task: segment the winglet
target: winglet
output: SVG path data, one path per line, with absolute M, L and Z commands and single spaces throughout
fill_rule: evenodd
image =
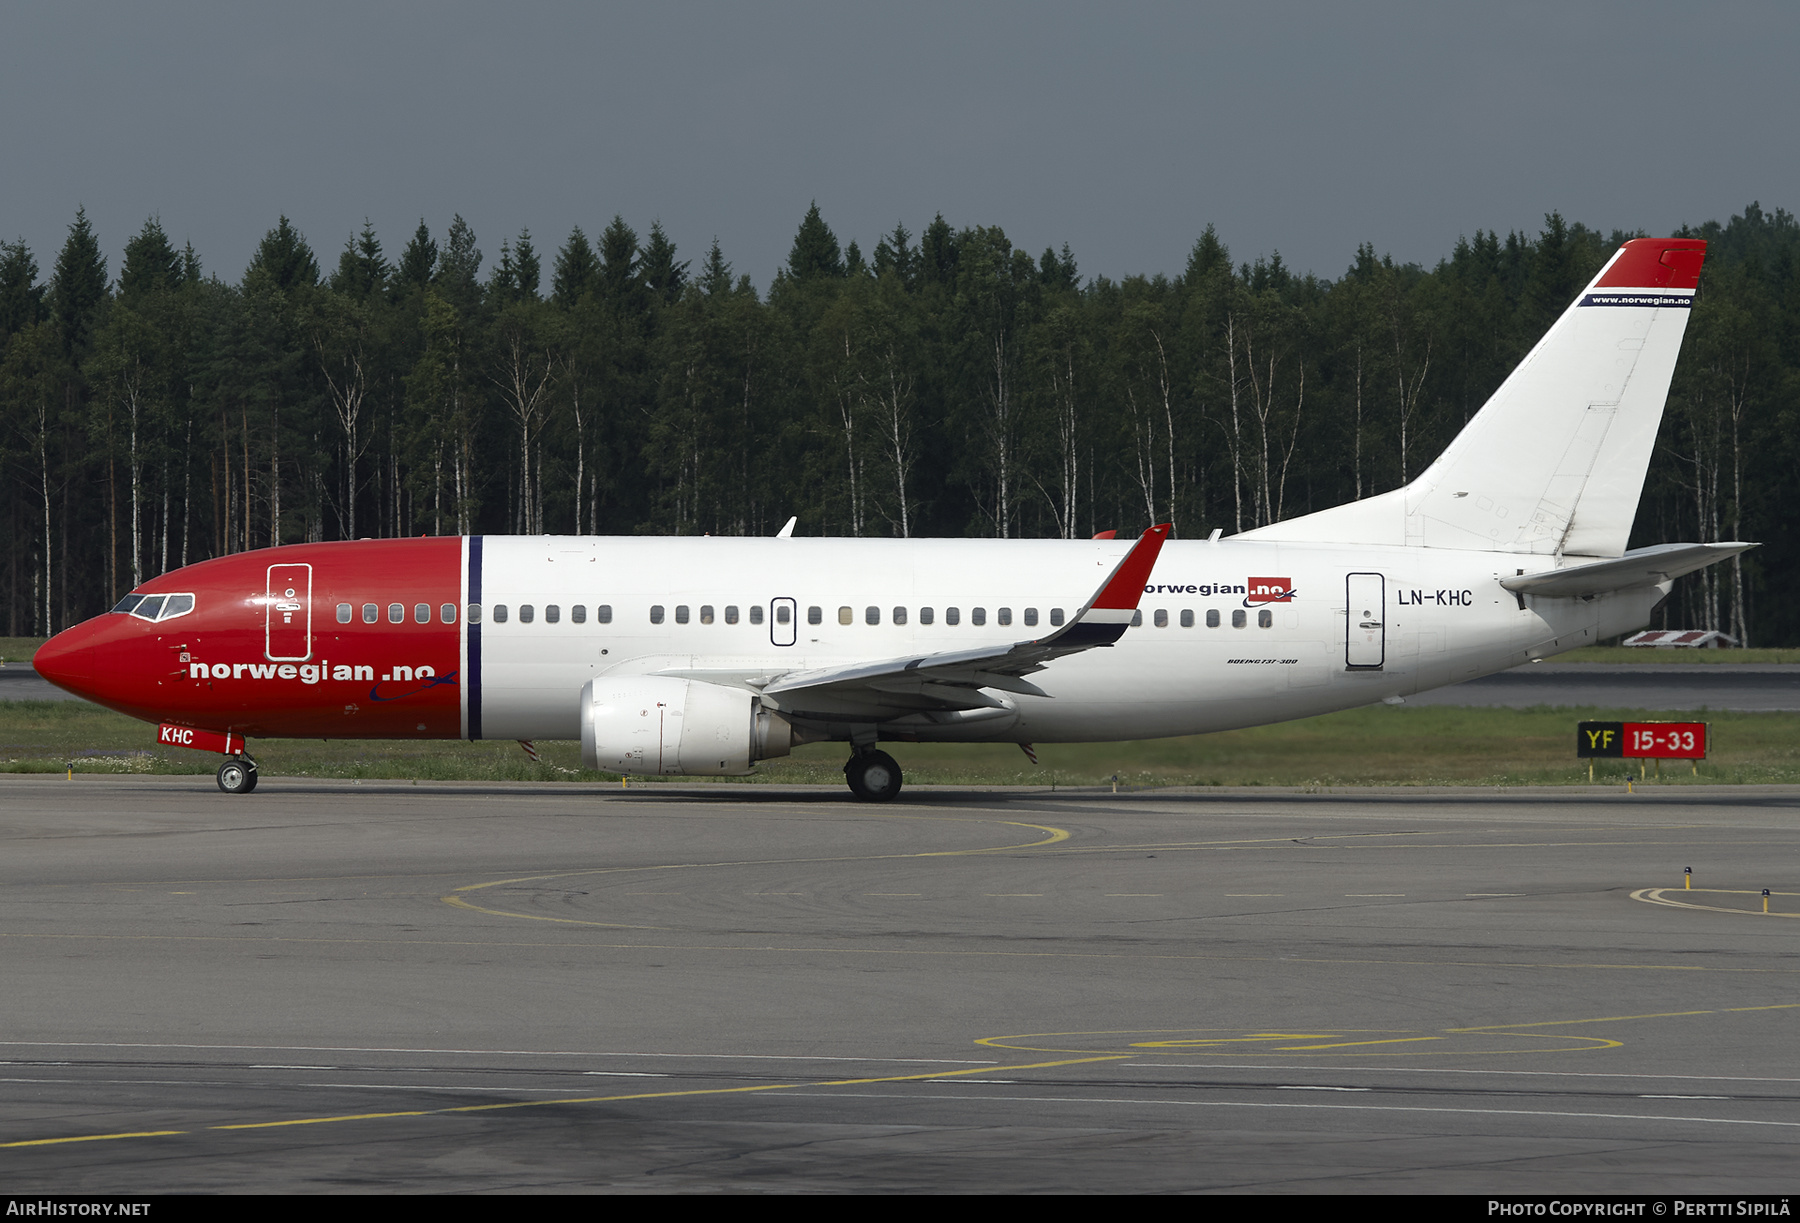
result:
M 1173 524 L 1161 524 L 1147 529 L 1090 600 L 1064 628 L 1043 641 L 1061 648 L 1108 645 L 1119 640 L 1134 618 L 1147 581 L 1164 543 L 1172 532 Z

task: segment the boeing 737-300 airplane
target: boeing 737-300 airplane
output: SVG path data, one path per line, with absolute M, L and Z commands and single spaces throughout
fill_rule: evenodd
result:
M 1291 719 L 1387 700 L 1508 668 L 1643 626 L 1675 578 L 1753 546 L 1742 542 L 1626 548 L 1704 256 L 1703 241 L 1627 241 L 1430 468 L 1402 489 L 1226 538 L 1172 540 L 1162 525 L 1131 541 L 727 538 L 474 537 L 320 543 L 238 553 L 149 580 L 111 611 L 53 637 L 33 660 L 45 679 L 106 706 L 159 725 L 159 742 L 224 753 L 218 784 L 229 793 L 254 790 L 257 774 L 245 742 L 258 737 L 580 739 L 587 767 L 624 774 L 740 775 L 806 741 L 848 742 L 847 782 L 859 799 L 893 799 L 902 775 L 880 741 L 1076 742 L 1182 735 Z

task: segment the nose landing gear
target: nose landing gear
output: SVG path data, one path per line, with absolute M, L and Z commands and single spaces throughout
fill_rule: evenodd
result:
M 851 757 L 844 767 L 848 785 L 857 798 L 866 802 L 888 802 L 899 793 L 902 782 L 901 769 L 891 756 L 879 750 L 868 749 L 858 752 Z
M 217 783 L 220 790 L 228 794 L 243 794 L 251 792 L 257 787 L 258 771 L 254 761 L 246 756 L 229 756 L 220 766 L 217 772 Z

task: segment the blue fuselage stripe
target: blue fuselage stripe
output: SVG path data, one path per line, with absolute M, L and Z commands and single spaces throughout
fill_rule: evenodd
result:
M 482 606 L 482 559 L 483 537 L 471 536 L 469 544 L 468 600 L 471 607 L 465 610 L 468 639 L 467 697 L 468 705 L 468 739 L 475 740 L 481 739 L 481 624 L 477 616 L 468 614 L 469 610 Z

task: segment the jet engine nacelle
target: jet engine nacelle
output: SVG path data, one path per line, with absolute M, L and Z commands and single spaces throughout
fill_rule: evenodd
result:
M 589 769 L 628 774 L 744 775 L 754 760 L 787 755 L 794 739 L 788 722 L 777 714 L 760 709 L 758 697 L 747 691 L 701 681 L 655 676 L 593 679 L 581 693 L 581 733 L 584 765 Z

